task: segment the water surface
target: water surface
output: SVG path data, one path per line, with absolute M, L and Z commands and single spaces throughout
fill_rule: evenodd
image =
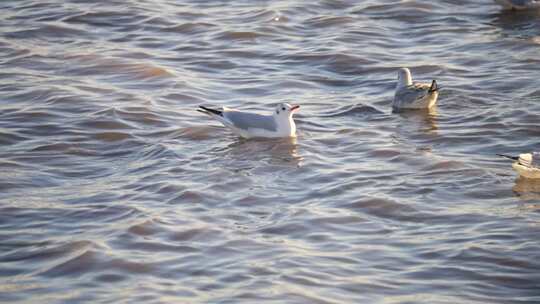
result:
M 539 149 L 540 123 L 540 12 L 503 12 L 490 1 L 330 1 L 46 1 L 29 0 L 1 2 L 0 76 L 0 301 L 8 303 L 540 303 L 540 183 L 516 178 L 508 162 L 494 156 L 498 153 L 514 154 Z M 302 108 L 296 117 L 299 138 L 279 140 L 242 140 L 195 110 L 198 105 L 228 106 L 264 113 L 280 102 L 299 103 Z M 418 80 L 437 79 L 442 88 L 438 107 L 432 112 L 393 113 L 390 109 L 398 68 L 407 65 Z

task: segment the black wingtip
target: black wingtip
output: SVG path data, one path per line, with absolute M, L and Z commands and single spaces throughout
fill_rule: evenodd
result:
M 218 110 L 213 109 L 202 106 L 199 106 L 200 110 L 199 108 L 198 111 L 204 113 L 209 114 L 213 114 L 221 116 L 223 116 L 223 112 Z
M 499 156 L 510 159 L 518 161 L 516 160 L 519 160 L 519 157 L 507 155 L 501 154 L 496 154 Z
M 430 88 L 429 90 L 430 94 L 431 92 L 435 92 L 439 90 L 440 88 L 437 83 L 436 80 L 432 80 L 432 83 Z

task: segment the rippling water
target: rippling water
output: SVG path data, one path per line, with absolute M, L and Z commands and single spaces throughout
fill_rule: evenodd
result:
M 0 52 L 0 301 L 12 303 L 255 303 L 540 303 L 540 183 L 517 179 L 508 162 L 496 157 L 496 153 L 520 153 L 540 148 L 540 12 L 502 12 L 491 0 L 397 1 L 196 1 L 77 1 L 28 0 L 0 2 L 1 25 Z M 299 138 L 280 140 L 241 140 L 194 109 L 200 104 L 233 107 L 265 113 L 279 102 L 299 103 L 302 107 L 297 119 Z M 435 112 L 392 113 L 390 109 L 397 69 L 408 65 L 417 79 L 428 81 L 435 77 L 443 88 Z

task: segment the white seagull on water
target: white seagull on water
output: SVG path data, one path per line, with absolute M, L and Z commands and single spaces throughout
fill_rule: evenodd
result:
M 392 105 L 394 109 L 427 109 L 432 107 L 437 101 L 439 88 L 435 79 L 431 84 L 425 83 L 419 83 L 415 82 L 413 83 L 411 74 L 409 68 L 401 68 L 398 72 L 398 81 Z
M 230 129 L 236 134 L 245 138 L 251 138 L 256 137 L 269 138 L 296 137 L 296 126 L 292 117 L 295 111 L 299 109 L 299 105 L 291 105 L 287 103 L 281 103 L 276 106 L 274 112 L 270 115 L 264 115 L 240 111 L 224 107 L 220 110 L 210 108 L 202 106 L 197 110 L 218 120 L 225 126 Z
M 540 1 L 538 0 L 495 0 L 498 4 L 502 5 L 504 9 L 511 9 L 516 10 L 531 9 L 540 8 Z
M 518 156 L 513 156 L 498 154 L 500 156 L 511 159 L 516 161 L 512 166 L 522 177 L 532 179 L 536 179 L 540 178 L 540 152 L 534 152 L 530 153 L 525 153 Z

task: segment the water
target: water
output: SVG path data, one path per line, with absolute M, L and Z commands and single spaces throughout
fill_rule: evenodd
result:
M 539 150 L 540 127 L 540 12 L 503 12 L 490 1 L 193 1 L 66 1 L 31 0 L 1 2 L 0 79 L 0 301 L 8 303 L 486 303 L 540 303 L 540 183 L 516 178 L 509 162 L 494 155 Z M 264 113 L 280 102 L 300 103 L 297 140 L 242 140 L 195 110 L 198 105 L 228 106 Z M 397 69 L 408 65 L 416 79 L 429 81 L 435 77 L 443 88 L 435 112 L 392 113 L 390 109 Z

